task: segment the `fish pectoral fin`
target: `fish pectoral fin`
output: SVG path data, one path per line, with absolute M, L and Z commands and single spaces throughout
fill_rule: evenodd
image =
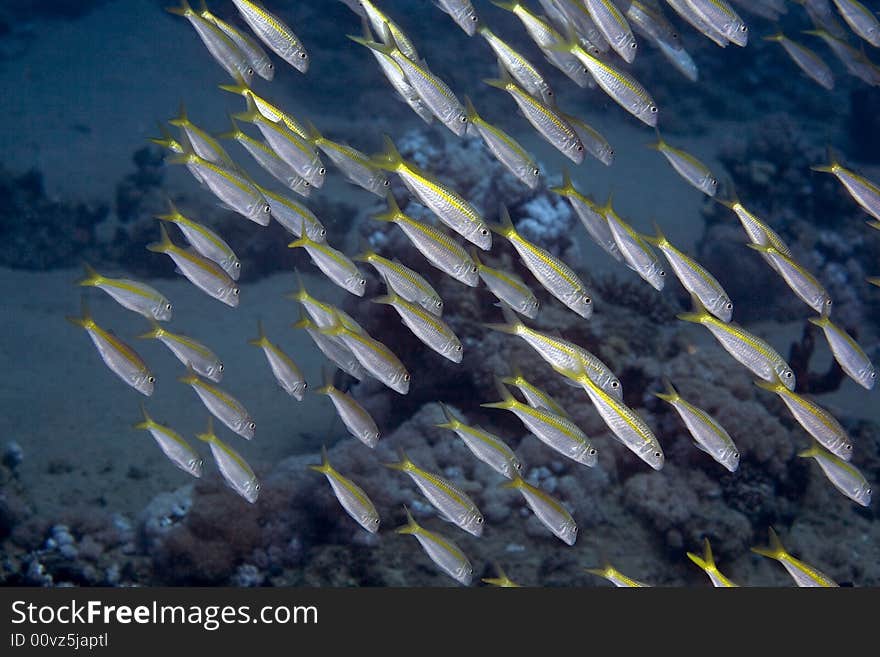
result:
M 711 456 L 711 454 L 707 448 L 700 443 L 698 442 L 693 442 L 694 446 L 701 451 Z

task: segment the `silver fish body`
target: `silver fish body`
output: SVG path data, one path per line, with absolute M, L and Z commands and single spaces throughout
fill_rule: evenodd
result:
M 222 443 L 214 436 L 209 445 L 215 462 L 228 486 L 240 495 L 247 501 L 252 504 L 256 502 L 259 496 L 260 484 L 254 472 L 239 454 L 229 446 Z
M 824 315 L 819 318 L 808 318 L 810 322 L 822 328 L 827 341 L 835 359 L 846 374 L 864 388 L 869 390 L 873 389 L 876 381 L 876 371 L 870 359 L 853 338 L 844 330 L 829 320 L 828 316 Z
M 368 412 L 350 395 L 332 386 L 325 386 L 317 391 L 328 396 L 333 404 L 336 412 L 350 434 L 371 449 L 376 447 L 380 436 L 380 432 L 375 422 Z
M 818 463 L 826 477 L 838 491 L 853 501 L 864 507 L 868 507 L 870 503 L 872 490 L 864 475 L 852 465 L 820 447 L 814 445 L 812 448 L 800 453 L 801 457 L 811 457 Z
M 398 314 L 403 322 L 420 341 L 445 358 L 455 363 L 460 363 L 463 356 L 463 348 L 461 342 L 452 330 L 443 320 L 416 304 L 410 302 L 393 293 L 389 295 L 372 301 L 392 306 Z
M 517 477 L 514 481 L 504 485 L 518 490 L 538 519 L 556 536 L 566 544 L 570 546 L 576 542 L 578 527 L 568 510 L 556 499 L 538 488 Z
M 232 0 L 244 20 L 265 45 L 301 73 L 306 73 L 309 67 L 309 56 L 303 45 L 291 29 L 276 16 L 255 3 L 248 0 Z
M 242 403 L 221 389 L 211 384 L 206 383 L 199 379 L 194 373 L 181 378 L 181 381 L 191 386 L 205 406 L 212 414 L 231 430 L 247 440 L 252 440 L 255 434 L 256 424 Z

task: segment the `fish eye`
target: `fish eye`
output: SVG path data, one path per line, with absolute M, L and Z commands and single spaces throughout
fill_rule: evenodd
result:
M 301 59 L 305 59 L 307 58 L 307 54 L 305 52 L 301 52 L 300 51 L 299 56 Z
M 710 177 L 709 179 L 709 183 L 713 185 L 717 185 L 717 179 L 713 177 Z
M 406 381 L 410 381 L 410 376 L 407 372 L 405 375 L 404 373 L 403 380 Z
M 272 62 L 268 62 L 266 66 L 267 69 L 271 71 L 272 70 L 274 70 L 274 65 Z
M 740 31 L 742 32 L 746 32 L 748 31 L 748 27 L 744 24 L 740 25 Z
M 152 384 L 155 382 L 155 378 L 154 376 L 150 376 L 147 378 L 147 382 L 151 384 Z
M 554 95 L 553 91 L 548 89 L 546 92 L 547 96 L 552 96 Z
M 240 291 L 239 288 L 236 287 L 232 289 L 232 293 L 234 296 L 238 296 Z
M 853 450 L 852 449 L 852 445 L 851 444 L 847 444 L 846 446 L 845 444 L 845 449 L 849 451 Z
M 484 236 L 488 235 L 489 233 L 489 231 L 485 228 L 484 228 L 480 230 L 480 234 Z
M 470 18 L 472 21 L 473 22 L 477 22 L 478 19 L 476 15 L 471 15 Z
M 620 384 L 619 381 L 615 380 L 610 384 L 613 389 L 615 389 L 619 388 Z
M 578 145 L 577 144 L 576 149 L 578 152 L 583 152 L 584 148 L 583 145 Z
M 259 491 L 261 488 L 261 484 L 259 483 L 255 483 L 254 488 L 255 491 Z
M 252 421 L 247 425 L 250 430 L 254 430 L 256 427 L 255 423 Z
M 374 518 L 370 521 L 375 525 L 378 525 L 380 521 L 379 518 Z
M 538 176 L 540 174 L 540 170 L 538 168 L 534 168 L 532 171 L 532 173 L 534 176 Z
M 455 346 L 455 350 L 459 352 L 463 349 L 461 345 L 460 344 Z
M 649 107 L 649 111 L 654 114 L 655 114 L 658 112 L 658 108 L 655 106 L 653 105 Z
M 630 47 L 631 49 L 635 49 L 637 47 L 637 43 L 634 41 L 630 43 Z
M 659 459 L 660 458 L 662 457 L 662 452 L 658 451 L 654 452 L 654 457 Z
M 240 269 L 241 267 L 241 263 L 237 261 L 233 264 L 233 268 L 236 269 Z
M 439 301 L 435 302 L 435 306 L 438 308 L 442 308 L 443 306 L 443 301 L 441 300 L 437 300 Z
M 740 457 L 740 453 L 738 452 L 734 452 L 732 456 L 733 456 L 734 459 L 739 459 Z
M 253 76 L 255 72 L 253 68 L 252 67 L 248 67 L 248 68 L 246 71 L 246 75 L 251 76 Z
M 325 230 L 327 229 L 322 228 L 319 233 L 320 236 L 326 236 L 327 231 Z
M 262 207 L 262 211 L 267 214 L 271 212 L 271 207 L 267 204 L 266 204 Z
M 321 175 L 325 175 L 326 171 L 325 167 L 320 167 L 318 171 L 318 174 Z
M 304 381 L 302 385 L 302 387 L 304 390 L 308 388 L 308 383 Z
M 733 306 L 734 305 L 730 302 L 729 301 L 726 305 L 725 303 L 725 308 L 728 310 L 732 310 Z
M 875 372 L 871 372 L 869 377 L 873 379 L 876 378 L 876 374 Z
M 476 273 L 478 272 L 478 268 L 475 266 L 474 265 L 471 269 L 471 273 Z
M 660 270 L 659 272 L 659 276 L 664 277 L 665 277 L 666 274 L 664 270 Z
M 791 379 L 793 375 L 794 374 L 790 371 L 786 371 L 785 373 L 785 377 L 788 379 Z
M 390 186 L 390 183 L 387 179 L 383 181 L 383 186 L 387 187 Z
M 224 365 L 221 363 L 220 363 L 217 368 L 218 372 L 223 372 L 224 370 Z
M 366 283 L 365 279 L 359 279 L 358 281 L 358 285 L 360 286 L 364 286 Z
M 309 181 L 303 180 L 303 186 L 306 187 L 310 187 L 311 185 L 311 183 Z
M 485 521 L 484 520 L 482 516 L 477 516 L 475 519 L 477 523 L 477 524 L 481 524 Z
M 592 302 L 591 298 L 587 296 L 583 297 L 583 303 L 586 304 L 591 304 Z
M 591 447 L 588 452 L 590 456 L 597 454 L 597 450 L 596 449 Z
M 679 37 L 676 31 L 671 33 L 671 38 L 676 39 L 680 38 Z
M 831 299 L 826 299 L 826 303 L 825 301 L 826 306 L 830 306 L 833 303 Z
M 165 309 L 170 311 L 172 308 L 172 304 L 170 303 L 166 303 L 165 305 Z

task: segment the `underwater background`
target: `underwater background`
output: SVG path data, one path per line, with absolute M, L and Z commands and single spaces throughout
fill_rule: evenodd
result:
M 340 1 L 268 0 L 265 5 L 292 26 L 310 52 L 306 75 L 274 56 L 276 77 L 252 86 L 288 113 L 312 121 L 325 136 L 373 154 L 389 134 L 405 158 L 440 178 L 495 222 L 503 202 L 523 235 L 572 265 L 592 293 L 596 314 L 584 320 L 543 291 L 498 234 L 486 262 L 519 274 L 539 296 L 541 312 L 524 323 L 586 347 L 618 374 L 625 400 L 652 428 L 665 452 L 665 467 L 655 472 L 613 437 L 582 389 L 570 386 L 519 338 L 483 327 L 503 320 L 487 287 L 468 287 L 432 268 L 395 227 L 369 218 L 388 209 L 385 200 L 352 185 L 329 164 L 325 184 L 303 201 L 327 228 L 327 242 L 352 257 L 368 243 L 388 258 L 398 258 L 430 281 L 444 301 L 443 318 L 461 340 L 465 356 L 458 365 L 429 350 L 405 328 L 394 309 L 370 302 L 386 288 L 366 263 L 367 292 L 357 298 L 328 281 L 277 222 L 261 228 L 224 207 L 151 140 L 184 104 L 188 118 L 214 135 L 230 130 L 229 114 L 245 111 L 244 100 L 217 87 L 231 82 L 185 19 L 163 10 L 172 0 L 41 1 L 7 0 L 0 11 L 0 255 L 2 343 L 0 385 L 0 582 L 7 585 L 455 586 L 413 540 L 392 531 L 405 523 L 404 504 L 422 526 L 454 540 L 473 564 L 475 586 L 502 568 L 517 583 L 529 586 L 595 586 L 606 582 L 584 570 L 609 563 L 635 579 L 656 586 L 708 586 L 711 582 L 687 557 L 709 539 L 720 570 L 740 585 L 791 586 L 782 567 L 748 549 L 767 544 L 771 525 L 789 551 L 843 585 L 880 586 L 880 527 L 875 506 L 862 507 L 837 491 L 814 460 L 798 456 L 812 441 L 776 395 L 757 388 L 752 374 L 729 356 L 704 328 L 675 318 L 692 307 L 687 293 L 671 275 L 660 293 L 592 242 L 565 198 L 549 191 L 568 169 L 575 186 L 601 204 L 612 194 L 615 210 L 643 234 L 660 225 L 670 242 L 711 271 L 734 302 L 734 321 L 770 343 L 793 367 L 798 389 L 837 417 L 853 444 L 852 463 L 871 485 L 880 482 L 880 395 L 843 374 L 808 308 L 747 243 L 735 214 L 686 183 L 650 145 L 657 136 L 598 89 L 580 88 L 547 62 L 514 15 L 486 1 L 473 0 L 480 19 L 537 65 L 555 90 L 559 107 L 596 127 L 615 148 L 610 167 L 590 157 L 576 167 L 536 133 L 507 94 L 482 82 L 498 76 L 495 57 L 479 35 L 469 37 L 430 0 L 377 0 L 377 4 L 404 29 L 434 72 L 537 158 L 544 181 L 533 191 L 506 172 L 475 135 L 457 138 L 436 121 L 430 127 L 397 99 L 368 50 L 345 36 L 361 34 L 361 19 Z M 719 180 L 719 199 L 735 195 L 775 230 L 834 300 L 832 319 L 854 337 L 872 362 L 880 361 L 880 289 L 865 279 L 880 274 L 880 234 L 835 176 L 810 169 L 828 162 L 828 146 L 852 170 L 880 182 L 880 88 L 850 74 L 819 38 L 798 34 L 814 27 L 802 5 L 788 1 L 775 21 L 737 7 L 751 29 L 748 46 L 720 48 L 662 6 L 700 70 L 697 82 L 686 79 L 644 38 L 632 65 L 613 60 L 649 88 L 659 108 L 662 137 L 707 164 Z M 311 390 L 319 387 L 328 363 L 306 332 L 291 327 L 300 317 L 295 269 L 311 295 L 344 309 L 404 362 L 413 380 L 404 396 L 371 379 L 333 376 L 374 418 L 382 434 L 372 450 L 348 434 L 328 398 L 310 392 L 299 402 L 281 390 L 254 340 L 259 326 L 298 364 Z M 255 439 L 246 442 L 217 424 L 218 435 L 245 458 L 260 481 L 259 499 L 252 505 L 226 486 L 199 434 L 210 416 L 193 391 L 177 380 L 186 370 L 158 341 L 135 339 L 151 326 L 96 289 L 77 286 L 85 262 L 105 275 L 131 277 L 156 287 L 175 304 L 171 327 L 210 346 L 224 360 L 223 388 L 244 404 L 257 424 Z M 177 274 L 170 260 L 144 248 L 160 236 L 155 215 L 168 212 L 168 201 L 222 235 L 242 261 L 238 308 L 218 303 Z M 565 545 L 448 429 L 439 402 L 505 440 L 525 464 L 524 478 L 566 504 L 580 530 L 574 546 Z M 599 450 L 599 464 L 587 468 L 548 449 L 510 413 L 479 406 L 499 399 L 493 378 L 511 376 L 514 367 L 556 399 Z M 401 447 L 415 463 L 454 482 L 477 503 L 486 521 L 482 537 L 470 536 L 438 516 L 408 477 L 385 467 Z M 86 335 L 64 319 L 78 313 L 83 294 L 96 321 L 136 349 L 156 376 L 149 400 L 121 382 L 101 362 Z M 727 429 L 742 454 L 738 470 L 729 472 L 698 448 L 673 408 L 656 397 L 665 379 Z M 334 467 L 366 490 L 383 520 L 377 534 L 365 532 L 343 511 L 324 478 L 307 466 L 319 464 L 323 444 Z M 203 456 L 206 468 L 198 480 L 174 466 L 138 424 L 143 400 L 153 418 L 174 428 Z M 801 73 L 778 44 L 760 38 L 781 30 L 817 51 L 835 73 L 834 89 L 826 90 Z M 223 143 L 234 159 L 266 186 L 273 183 L 232 141 Z M 424 220 L 430 212 L 406 201 L 407 189 L 395 179 L 391 187 L 403 209 Z M 210 11 L 245 28 L 232 2 L 214 0 Z M 864 43 L 865 55 L 880 62 L 879 50 Z

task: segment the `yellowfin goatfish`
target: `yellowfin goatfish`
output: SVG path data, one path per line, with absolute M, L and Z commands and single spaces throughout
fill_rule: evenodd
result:
M 77 285 L 95 287 L 104 291 L 122 306 L 148 318 L 163 321 L 171 320 L 173 306 L 166 297 L 150 286 L 135 280 L 124 278 L 110 278 L 99 273 L 87 263 L 84 263 L 85 277 L 77 281 Z
M 470 254 L 478 268 L 478 272 L 481 279 L 496 297 L 524 316 L 531 318 L 537 317 L 539 302 L 530 288 L 515 274 L 492 268 L 482 263 L 475 249 Z
M 306 124 L 309 131 L 308 140 L 325 154 L 343 174 L 348 181 L 360 187 L 381 197 L 385 196 L 386 190 L 389 186 L 389 181 L 382 171 L 372 163 L 368 156 L 350 146 L 327 139 L 308 120 Z
M 181 7 L 166 7 L 167 12 L 185 17 L 195 30 L 211 55 L 231 77 L 241 77 L 250 83 L 255 72 L 245 53 L 241 51 L 234 41 L 215 24 L 200 16 L 189 4 L 188 0 L 181 0 Z
M 731 472 L 736 471 L 740 462 L 740 453 L 727 431 L 720 425 L 716 419 L 703 410 L 694 406 L 681 397 L 678 392 L 669 381 L 665 380 L 666 393 L 654 393 L 657 397 L 667 402 L 673 407 L 684 422 L 695 441 L 697 447 L 705 452 Z
M 598 460 L 597 451 L 592 445 L 585 433 L 570 419 L 541 408 L 535 408 L 516 400 L 500 380 L 496 378 L 496 387 L 502 400 L 498 402 L 480 404 L 485 408 L 495 408 L 508 410 L 515 414 L 531 433 L 553 450 L 577 462 L 590 467 L 596 466 Z
M 407 517 L 407 524 L 394 530 L 399 534 L 412 535 L 419 541 L 422 548 L 433 562 L 445 573 L 460 583 L 466 586 L 470 584 L 473 576 L 473 568 L 467 557 L 454 542 L 434 532 L 428 530 L 420 526 L 411 515 L 408 509 L 404 507 Z
M 387 196 L 389 208 L 388 212 L 372 215 L 372 219 L 379 221 L 394 223 L 398 225 L 410 241 L 434 266 L 455 279 L 471 287 L 478 287 L 479 281 L 478 268 L 464 248 L 442 231 L 434 227 L 420 222 L 404 214 L 400 209 L 390 190 Z
M 346 255 L 324 243 L 315 242 L 307 237 L 305 226 L 303 222 L 300 238 L 288 244 L 288 248 L 304 248 L 308 253 L 313 263 L 333 282 L 347 291 L 357 296 L 363 296 L 366 288 L 366 280 L 358 268 Z
M 199 15 L 215 25 L 228 36 L 245 56 L 256 73 L 265 80 L 270 81 L 274 78 L 275 67 L 268 55 L 254 38 L 231 24 L 221 19 L 209 11 L 204 0 L 200 1 Z
M 480 34 L 492 49 L 499 62 L 526 92 L 536 98 L 540 98 L 547 105 L 555 104 L 555 95 L 550 85 L 536 68 L 524 57 L 496 35 L 487 26 L 483 25 L 479 29 Z
M 499 379 L 503 384 L 515 386 L 523 395 L 529 406 L 536 409 L 548 411 L 562 417 L 571 417 L 553 397 L 528 381 L 516 364 L 513 364 L 513 375 Z
M 255 434 L 256 425 L 247 410 L 238 400 L 214 385 L 207 383 L 197 376 L 192 367 L 188 365 L 186 375 L 179 378 L 181 382 L 191 386 L 209 411 L 231 430 L 247 440 L 252 440 Z
M 856 202 L 868 213 L 876 219 L 880 220 L 880 187 L 867 179 L 851 170 L 843 167 L 832 154 L 830 164 L 810 167 L 814 171 L 831 173 L 835 175 Z
M 619 441 L 655 470 L 661 470 L 665 461 L 665 456 L 658 440 L 645 421 L 634 411 L 620 400 L 610 395 L 597 385 L 584 371 L 584 367 L 580 366 L 578 370 L 567 370 L 556 368 L 559 373 L 579 383 L 585 391 L 602 419 Z
M 393 307 L 403 322 L 420 341 L 445 358 L 455 363 L 460 363 L 463 356 L 463 348 L 459 339 L 448 325 L 440 318 L 427 311 L 419 305 L 407 301 L 392 291 L 387 295 L 374 298 L 371 302 Z
M 518 142 L 503 131 L 491 125 L 478 115 L 469 98 L 465 95 L 465 107 L 471 125 L 479 134 L 490 151 L 500 163 L 529 188 L 535 190 L 540 184 L 540 170 L 534 159 Z
M 246 0 L 232 0 L 244 20 L 264 44 L 301 73 L 306 73 L 309 65 L 309 59 L 308 54 L 300 41 L 290 28 L 277 17 L 256 3 Z
M 683 75 L 692 82 L 697 82 L 699 78 L 699 71 L 697 66 L 690 54 L 682 47 L 676 47 L 665 41 L 660 40 L 655 42 L 661 52 L 672 65 Z
M 586 290 L 585 286 L 573 269 L 551 253 L 525 239 L 516 231 L 506 207 L 502 205 L 500 209 L 500 224 L 490 226 L 493 231 L 507 239 L 518 253 L 523 263 L 541 284 L 546 289 L 563 304 L 580 316 L 587 319 L 592 316 L 593 308 L 592 297 Z
M 804 458 L 813 458 L 820 466 L 828 480 L 845 496 L 864 507 L 869 507 L 871 498 L 871 488 L 864 476 L 854 466 L 821 447 L 818 443 L 814 443 L 811 447 L 806 450 L 799 452 L 798 456 Z
M 184 366 L 191 366 L 195 372 L 214 382 L 219 382 L 223 379 L 224 366 L 221 360 L 209 348 L 197 341 L 185 335 L 174 333 L 164 328 L 152 320 L 152 330 L 137 337 L 141 339 L 153 339 L 158 340 L 164 344 Z
M 386 467 L 403 472 L 409 476 L 423 494 L 438 511 L 443 518 L 473 535 L 478 537 L 482 535 L 484 523 L 484 519 L 476 505 L 465 492 L 449 481 L 438 475 L 426 471 L 415 465 L 407 456 L 403 450 L 399 449 L 399 462 L 385 463 Z
M 170 428 L 154 421 L 147 412 L 145 406 L 141 403 L 141 408 L 144 420 L 133 425 L 133 429 L 149 431 L 162 451 L 176 467 L 197 478 L 201 477 L 203 470 L 203 460 L 195 450 L 176 432 Z
M 704 553 L 702 557 L 687 551 L 688 558 L 706 573 L 715 587 L 739 587 L 733 582 L 719 571 L 716 565 L 708 538 L 704 538 Z
M 361 17 L 365 17 L 375 33 L 381 36 L 386 23 L 396 43 L 403 54 L 414 61 L 420 61 L 421 59 L 414 45 L 397 23 L 384 13 L 370 0 L 340 0 Z
M 332 362 L 345 372 L 359 381 L 366 378 L 370 375 L 349 349 L 342 342 L 321 333 L 321 328 L 313 321 L 301 315 L 300 319 L 291 326 L 296 329 L 304 329 L 322 353 Z
M 312 184 L 300 176 L 298 172 L 287 162 L 277 155 L 275 151 L 266 143 L 252 138 L 241 130 L 235 120 L 231 118 L 233 126 L 231 131 L 218 135 L 218 139 L 232 139 L 238 142 L 249 153 L 259 166 L 288 188 L 305 197 L 311 196 Z
M 613 163 L 615 156 L 614 151 L 610 144 L 605 137 L 590 125 L 577 117 L 564 113 L 560 113 L 574 128 L 586 149 L 592 156 L 607 166 L 609 166 Z
M 440 403 L 446 422 L 435 425 L 435 426 L 453 431 L 461 439 L 476 458 L 490 466 L 494 470 L 503 476 L 512 479 L 522 472 L 523 467 L 522 463 L 509 446 L 497 436 L 484 430 L 478 426 L 470 426 L 458 420 L 447 405 Z
M 567 198 L 572 208 L 591 237 L 603 250 L 617 260 L 621 261 L 623 257 L 600 207 L 590 198 L 584 195 L 575 188 L 567 168 L 563 168 L 563 180 L 561 185 L 549 188 L 551 192 Z
M 813 567 L 791 556 L 784 547 L 774 529 L 770 526 L 769 531 L 770 543 L 769 547 L 752 547 L 751 552 L 779 561 L 799 587 L 835 587 L 839 586 L 830 577 Z
M 868 59 L 864 51 L 852 47 L 845 41 L 845 37 L 835 37 L 824 29 L 805 30 L 803 33 L 813 35 L 822 38 L 851 75 L 857 77 L 869 85 L 876 86 L 880 85 L 880 69 Z
M 671 146 L 661 138 L 658 131 L 657 136 L 657 142 L 648 146 L 653 149 L 659 151 L 686 182 L 711 197 L 715 195 L 717 188 L 717 180 L 706 165 L 690 154 L 680 149 Z
M 667 0 L 667 4 L 684 20 L 699 32 L 721 47 L 726 47 L 731 42 L 718 28 L 711 24 L 695 11 L 689 0 Z
M 300 232 L 304 223 L 306 236 L 314 242 L 324 242 L 326 237 L 326 229 L 312 212 L 302 204 L 292 199 L 257 185 L 257 188 L 263 195 L 269 203 L 271 216 L 286 230 L 297 237 L 301 237 Z
M 268 120 L 272 122 L 276 122 L 280 121 L 290 130 L 305 139 L 307 135 L 307 131 L 305 127 L 291 115 L 285 112 L 278 107 L 254 92 L 245 81 L 239 78 L 234 85 L 219 85 L 220 89 L 240 95 L 247 101 L 251 99 L 259 112 Z
M 706 309 L 698 298 L 692 295 L 693 311 L 676 315 L 680 320 L 703 325 L 710 331 L 722 347 L 735 359 L 763 380 L 772 382 L 778 379 L 790 390 L 795 390 L 795 374 L 779 353 L 774 350 L 767 342 L 733 323 L 725 323 L 712 316 Z
M 832 0 L 839 13 L 852 30 L 856 34 L 873 46 L 880 48 L 880 23 L 871 10 L 856 0 Z
M 326 335 L 338 338 L 354 355 L 369 374 L 390 388 L 403 395 L 408 393 L 410 385 L 411 377 L 403 364 L 395 354 L 384 344 L 365 333 L 357 333 L 344 326 L 337 313 L 334 323 L 330 328 L 320 330 Z
M 468 36 L 473 36 L 476 32 L 479 19 L 470 1 L 471 0 L 436 0 L 435 4 L 450 16 L 462 30 L 466 32 Z
M 295 271 L 298 285 L 298 290 L 285 296 L 288 298 L 297 301 L 303 306 L 316 325 L 320 328 L 329 328 L 339 319 L 345 327 L 357 333 L 365 333 L 364 329 L 349 314 L 333 305 L 319 300 L 308 292 L 298 270 Z
M 325 475 L 337 499 L 347 514 L 366 530 L 371 533 L 376 533 L 380 525 L 380 518 L 375 506 L 363 489 L 348 478 L 340 474 L 329 462 L 326 448 L 322 445 L 322 463 L 318 465 L 309 465 L 310 469 Z
M 259 336 L 255 339 L 249 340 L 249 344 L 256 346 L 262 349 L 277 381 L 283 390 L 289 395 L 301 402 L 307 384 L 300 370 L 293 360 L 276 345 L 269 340 L 264 331 L 262 321 L 258 321 Z
M 849 334 L 830 320 L 826 313 L 818 318 L 808 318 L 811 323 L 822 328 L 826 339 L 836 361 L 847 375 L 863 387 L 869 390 L 874 387 L 876 380 L 875 368 L 866 354 Z
M 353 261 L 369 263 L 382 277 L 388 287 L 407 301 L 415 303 L 436 316 L 442 316 L 444 301 L 426 279 L 397 260 L 390 260 L 383 257 L 368 247 L 364 247 L 361 253 L 353 257 Z
M 613 208 L 611 195 L 605 205 L 600 208 L 625 264 L 658 291 L 662 290 L 665 284 L 666 273 L 656 255 L 641 235 L 634 230 L 631 225 L 622 219 Z
M 584 160 L 585 147 L 576 131 L 557 109 L 538 100 L 514 82 L 507 70 L 499 60 L 499 79 L 483 79 L 486 84 L 505 91 L 514 99 L 523 115 L 546 141 L 575 163 L 579 164 Z
M 492 241 L 490 232 L 479 212 L 455 191 L 409 162 L 404 160 L 391 139 L 386 135 L 384 139 L 384 152 L 372 158 L 375 165 L 384 170 L 396 173 L 404 182 L 409 190 L 445 224 L 469 241 L 484 250 L 490 250 Z
M 217 466 L 227 485 L 251 504 L 257 501 L 259 493 L 261 487 L 253 471 L 240 454 L 220 440 L 213 431 L 213 419 L 209 417 L 206 433 L 201 433 L 196 436 L 199 440 L 208 443 Z
M 613 584 L 617 587 L 628 588 L 650 587 L 651 585 L 635 580 L 623 574 L 609 563 L 599 568 L 584 568 L 585 572 L 604 578 Z
M 741 47 L 747 46 L 749 29 L 743 20 L 725 0 L 685 0 L 692 10 L 717 31 L 724 35 L 729 41 Z
M 631 24 L 635 31 L 652 40 L 655 44 L 666 43 L 670 47 L 676 49 L 682 48 L 681 39 L 674 26 L 670 23 L 661 10 L 658 4 L 648 1 L 644 3 L 637 0 L 628 0 L 624 14 Z
M 584 0 L 584 4 L 595 24 L 605 39 L 619 56 L 628 63 L 634 61 L 637 50 L 637 44 L 626 18 L 611 0 Z
M 81 317 L 68 316 L 67 320 L 76 326 L 83 328 L 88 334 L 107 367 L 126 383 L 146 396 L 151 396 L 154 388 L 155 378 L 142 358 L 130 347 L 114 335 L 97 325 L 91 316 L 83 298 L 81 313 Z
M 782 254 L 770 245 L 759 245 L 750 243 L 746 246 L 763 254 L 767 260 L 780 275 L 793 292 L 803 301 L 818 313 L 829 312 L 832 305 L 832 300 L 824 287 L 809 271 L 789 257 Z
M 333 404 L 337 414 L 350 434 L 370 448 L 375 448 L 380 436 L 380 432 L 375 422 L 368 412 L 349 394 L 338 389 L 332 383 L 331 377 L 325 373 L 325 381 L 323 386 L 317 389 L 314 393 L 328 396 Z
M 497 573 L 498 577 L 494 578 L 482 578 L 481 581 L 492 586 L 501 587 L 520 587 L 520 585 L 510 579 L 498 564 L 495 564 L 495 569 Z
M 539 488 L 530 484 L 517 474 L 512 481 L 503 483 L 501 488 L 508 488 L 518 490 L 538 519 L 558 538 L 571 547 L 576 541 L 578 530 L 577 524 L 569 512 L 561 502 Z
M 848 33 L 846 29 L 835 17 L 834 11 L 829 0 L 792 0 L 796 3 L 802 6 L 816 29 L 824 29 L 830 34 L 839 39 L 844 39 L 848 38 Z
M 723 322 L 729 322 L 732 316 L 733 304 L 727 294 L 715 278 L 704 267 L 672 245 L 662 232 L 655 222 L 656 237 L 642 235 L 643 240 L 656 247 L 663 253 L 671 268 L 685 289 L 699 298 L 708 311 Z
M 781 32 L 777 32 L 776 34 L 765 36 L 764 40 L 779 43 L 792 60 L 804 73 L 818 84 L 828 90 L 832 90 L 834 86 L 834 76 L 829 66 L 813 51 L 787 37 Z
M 238 307 L 240 291 L 238 285 L 217 263 L 189 250 L 180 248 L 172 243 L 164 226 L 160 225 L 160 241 L 156 243 L 150 243 L 146 247 L 149 251 L 168 255 L 174 262 L 178 269 L 187 279 L 204 292 L 231 307 Z
M 183 145 L 189 145 L 196 154 L 202 158 L 226 168 L 233 170 L 237 168 L 232 159 L 219 142 L 207 132 L 196 125 L 189 119 L 183 104 L 181 103 L 177 117 L 169 120 L 169 124 L 179 128 L 181 132 L 181 139 L 179 143 L 182 153 L 185 149 Z
M 241 270 L 241 263 L 229 245 L 216 233 L 202 224 L 188 218 L 181 214 L 173 203 L 169 201 L 169 213 L 155 216 L 158 220 L 176 224 L 192 247 L 200 254 L 220 265 L 229 275 L 234 280 L 238 280 Z
M 270 207 L 265 198 L 252 181 L 245 174 L 226 168 L 204 159 L 185 146 L 182 154 L 171 157 L 168 162 L 187 165 L 222 203 L 248 219 L 262 226 L 268 225 L 270 218 Z
M 845 461 L 849 461 L 852 455 L 853 447 L 846 431 L 834 417 L 828 411 L 812 401 L 787 389 L 781 382 L 777 381 L 770 383 L 759 380 L 754 384 L 762 389 L 776 393 L 783 401 L 793 416 L 804 429 L 824 447 Z
M 791 251 L 778 234 L 767 224 L 750 211 L 734 196 L 731 200 L 719 200 L 717 201 L 735 213 L 747 235 L 748 239 L 754 244 L 769 245 L 785 256 L 791 257 Z M 767 261 L 772 265 L 772 261 Z

